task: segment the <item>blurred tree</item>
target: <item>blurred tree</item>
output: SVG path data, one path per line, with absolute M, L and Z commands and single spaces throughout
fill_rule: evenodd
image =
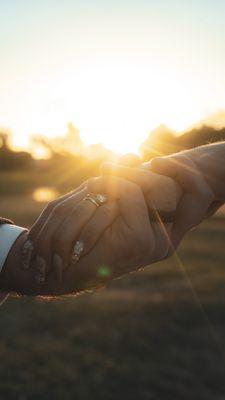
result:
M 20 169 L 25 168 L 31 165 L 32 161 L 32 159 L 31 155 L 27 152 L 16 152 L 11 149 L 9 143 L 10 134 L 6 132 L 0 132 L 0 169 L 3 170 L 3 169 L 7 170 Z
M 148 137 L 145 141 L 141 146 L 140 148 L 141 154 L 144 160 L 148 160 L 154 157 L 163 155 L 170 154 L 177 151 L 177 146 L 175 133 L 164 125 L 161 125 L 151 132 L 150 133 Z
M 140 149 L 142 156 L 145 161 L 152 159 L 154 157 L 166 155 L 192 148 L 206 144 L 225 140 L 225 128 L 218 130 L 208 126 L 203 126 L 199 128 L 196 128 L 179 135 L 176 134 L 165 126 L 161 125 L 156 129 L 152 132 L 149 135 L 145 142 L 141 145 Z
M 8 139 L 9 141 L 9 134 L 4 132 L 0 132 L 0 145 L 1 149 L 4 149 L 5 150 L 9 148 Z

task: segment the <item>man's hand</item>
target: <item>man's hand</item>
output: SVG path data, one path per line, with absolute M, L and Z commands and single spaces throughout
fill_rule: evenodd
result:
M 109 228 L 106 230 L 90 252 L 80 259 L 76 267 L 67 269 L 64 274 L 64 290 L 72 291 L 77 282 L 78 284 L 77 291 L 87 288 L 106 282 L 111 279 L 158 261 L 164 258 L 169 253 L 170 241 L 166 230 L 171 228 L 171 223 L 165 224 L 153 222 L 149 219 L 148 208 L 142 191 L 138 185 L 121 178 L 107 176 L 90 180 L 88 186 L 89 191 L 95 193 L 103 192 L 106 193 L 110 201 L 117 203 L 119 210 L 119 215 Z M 177 204 L 176 197 L 173 192 L 173 198 L 167 206 L 167 211 L 175 211 Z M 164 201 L 161 196 L 158 200 L 159 209 L 164 209 L 161 205 Z M 170 182 L 170 180 L 164 179 L 156 176 L 156 181 Z M 91 235 L 95 235 L 92 224 Z M 88 235 L 88 225 L 85 229 Z
M 105 170 L 119 176 L 119 175 L 131 180 L 144 187 L 141 176 L 140 168 L 172 178 L 182 190 L 182 195 L 177 208 L 173 229 L 171 231 L 171 238 L 174 248 L 176 248 L 186 233 L 191 229 L 196 226 L 205 218 L 212 215 L 225 201 L 225 142 L 203 146 L 168 156 L 154 159 L 150 162 L 143 165 L 139 165 L 139 169 L 125 169 L 118 166 L 104 167 Z
M 173 231 L 173 240 L 174 246 L 177 246 L 187 232 L 191 229 L 196 226 L 205 218 L 213 214 L 225 201 L 225 142 L 200 147 L 165 157 L 153 159 L 148 166 L 151 170 L 160 174 L 168 176 L 174 179 L 183 188 L 183 195 L 178 207 L 176 218 Z
M 144 194 L 149 213 L 149 217 L 152 224 L 157 230 L 159 223 L 163 227 L 169 239 L 170 245 L 170 253 L 175 249 L 171 239 L 174 228 L 174 223 L 176 219 L 177 207 L 182 196 L 182 191 L 180 185 L 170 178 L 166 176 L 156 174 L 151 171 L 148 165 L 141 165 L 137 168 L 131 168 L 127 166 L 123 166 L 116 164 L 107 164 L 109 163 L 103 165 L 102 169 L 104 174 L 118 176 L 122 177 L 138 185 Z M 153 224 L 154 220 L 157 224 Z
M 5 269 L 5 288 L 24 294 L 55 295 L 70 293 L 74 293 L 103 284 L 113 278 L 134 270 L 164 258 L 168 253 L 170 244 L 168 234 L 172 226 L 171 222 L 164 224 L 149 221 L 148 209 L 143 193 L 137 185 L 123 179 L 114 177 L 92 178 L 88 183 L 88 191 L 94 193 L 104 192 L 108 197 L 108 202 L 102 214 L 103 207 L 98 208 L 99 214 L 95 212 L 78 235 L 78 239 L 82 239 L 84 243 L 84 252 L 77 264 L 72 265 L 63 272 L 63 282 L 59 283 L 56 279 L 54 272 L 51 267 L 44 285 L 39 285 L 33 278 L 35 271 L 35 264 L 31 264 L 31 268 L 23 271 L 19 270 L 19 255 L 23 244 L 26 239 L 26 235 L 22 236 L 14 246 Z M 176 211 L 177 199 L 171 188 L 172 200 L 165 201 L 165 196 L 160 196 L 165 188 L 166 182 L 173 182 L 167 178 L 156 175 L 152 183 L 152 197 L 154 197 L 154 184 L 157 189 L 158 195 L 157 205 L 159 210 Z M 108 227 L 104 228 L 105 220 L 113 219 Z M 100 233 L 99 227 L 104 229 Z

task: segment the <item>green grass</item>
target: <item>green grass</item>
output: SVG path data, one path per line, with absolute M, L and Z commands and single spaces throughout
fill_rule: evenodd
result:
M 55 399 L 100 400 L 122 399 L 131 400 L 223 400 L 225 396 L 225 219 L 214 218 L 206 222 L 199 228 L 188 235 L 179 251 L 180 255 L 114 282 L 105 290 L 75 298 L 67 297 L 54 301 L 45 301 L 33 298 L 10 298 L 0 310 L 1 316 L 0 339 L 1 362 L 0 367 L 0 399 L 37 400 Z M 30 196 L 2 197 L 0 201 L 0 214 L 13 218 L 17 223 L 28 225 L 32 223 L 43 205 L 34 203 Z

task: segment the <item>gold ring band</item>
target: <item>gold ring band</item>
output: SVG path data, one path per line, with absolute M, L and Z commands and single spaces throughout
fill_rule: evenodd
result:
M 97 207 L 99 207 L 100 206 L 96 200 L 94 198 L 86 196 L 84 199 L 84 201 L 88 201 L 95 205 Z
M 87 200 L 91 202 L 96 206 L 98 207 L 104 205 L 107 201 L 108 200 L 106 195 L 104 194 L 94 194 L 90 193 L 85 196 L 84 200 Z

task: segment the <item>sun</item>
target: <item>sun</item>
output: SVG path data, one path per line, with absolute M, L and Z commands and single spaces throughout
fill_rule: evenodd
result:
M 108 148 L 120 153 L 132 152 L 137 153 L 141 144 L 146 138 L 149 132 L 157 126 L 163 123 L 176 130 L 182 130 L 186 128 L 201 116 L 194 100 L 194 84 L 186 87 L 176 71 L 172 73 L 149 65 L 143 65 L 136 62 L 105 60 L 98 61 L 78 70 L 56 75 L 54 79 L 49 79 L 48 83 L 45 88 L 33 87 L 33 95 L 36 101 L 31 101 L 33 108 L 29 113 L 29 120 L 24 119 L 26 126 L 17 126 L 17 130 L 24 133 L 17 136 L 16 144 L 25 142 L 31 133 L 37 133 L 48 136 L 56 136 L 65 134 L 67 122 L 71 120 L 80 131 L 82 139 L 87 145 L 97 143 L 101 143 Z
M 112 149 L 119 152 L 138 152 L 139 147 L 151 130 L 161 123 L 167 124 L 175 130 L 182 130 L 186 128 L 201 116 L 194 101 L 194 87 L 189 86 L 185 88 L 182 79 L 175 73 L 170 75 L 159 69 L 137 64 L 124 63 L 102 62 L 85 69 L 79 75 L 80 81 L 76 86 L 76 92 L 79 100 L 76 104 L 78 126 L 86 143 L 93 143 L 100 142 Z M 68 102 L 74 104 L 73 95 Z

